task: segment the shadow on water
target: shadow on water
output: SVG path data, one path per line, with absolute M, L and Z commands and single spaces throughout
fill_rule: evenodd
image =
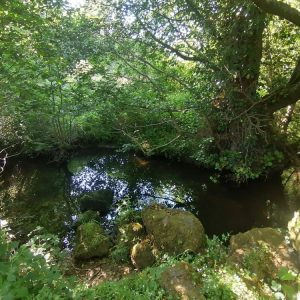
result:
M 92 153 L 84 153 L 74 156 L 69 162 L 67 167 L 59 167 L 47 164 L 41 160 L 15 162 L 7 171 L 1 180 L 0 193 L 0 219 L 5 221 L 17 236 L 26 239 L 26 235 L 38 226 L 44 227 L 48 232 L 59 234 L 67 247 L 73 235 L 73 225 L 80 212 L 78 199 L 83 195 L 95 191 L 106 189 L 113 191 L 114 195 L 112 206 L 102 220 L 108 229 L 113 225 L 113 221 L 122 208 L 123 203 L 129 204 L 133 209 L 139 209 L 153 202 L 160 203 L 173 208 L 183 208 L 191 211 L 197 215 L 203 224 L 208 235 L 220 234 L 228 232 L 235 233 L 255 227 L 269 226 L 284 227 L 295 209 L 299 209 L 300 205 L 299 194 L 286 192 L 292 187 L 288 185 L 283 186 L 281 177 L 275 174 L 266 180 L 261 179 L 246 185 L 240 186 L 219 182 L 215 182 L 213 173 L 188 164 L 180 163 L 158 159 L 149 160 L 140 158 L 135 155 L 119 153 L 112 151 L 105 150 Z

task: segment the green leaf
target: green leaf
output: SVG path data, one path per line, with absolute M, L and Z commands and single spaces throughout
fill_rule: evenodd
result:
M 287 299 L 294 299 L 294 295 L 295 297 L 297 293 L 297 290 L 293 287 L 289 285 L 284 284 L 283 286 L 282 284 L 282 289 L 284 293 L 287 297 Z
M 279 272 L 278 274 L 278 278 L 283 281 L 289 281 L 293 280 L 297 278 L 297 275 L 293 273 L 293 272 L 289 270 L 285 267 L 282 267 Z
M 15 291 L 15 295 L 17 298 L 24 299 L 29 296 L 29 293 L 27 288 L 25 287 L 18 287 Z

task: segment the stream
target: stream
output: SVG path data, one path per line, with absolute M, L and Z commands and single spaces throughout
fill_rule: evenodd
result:
M 122 210 L 130 208 L 137 210 L 152 203 L 160 203 L 172 208 L 180 208 L 192 211 L 201 221 L 208 236 L 242 232 L 255 227 L 285 227 L 292 216 L 294 211 L 300 208 L 299 184 L 291 181 L 286 182 L 289 172 L 285 172 L 283 176 L 279 174 L 269 176 L 240 186 L 220 179 L 212 172 L 187 163 L 183 163 L 156 158 L 150 159 L 143 158 L 131 153 L 122 153 L 108 149 L 104 150 L 87 151 L 74 155 L 69 162 L 67 167 L 48 163 L 42 159 L 11 161 L 0 180 L 0 226 L 7 227 L 21 240 L 26 240 L 28 234 L 38 227 L 42 227 L 48 232 L 59 235 L 66 248 L 70 247 L 74 233 L 74 223 L 80 213 L 78 199 L 81 195 L 104 189 L 113 191 L 113 202 L 107 213 L 102 217 L 102 221 L 109 232 L 113 227 L 115 218 Z

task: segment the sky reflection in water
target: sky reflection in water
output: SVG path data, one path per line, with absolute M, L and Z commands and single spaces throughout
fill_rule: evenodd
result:
M 161 203 L 169 207 L 189 210 L 198 216 L 209 236 L 230 232 L 233 233 L 242 232 L 254 227 L 272 226 L 279 227 L 284 227 L 293 215 L 293 211 L 300 208 L 300 194 L 299 183 L 290 181 L 284 186 L 280 175 L 273 175 L 267 180 L 263 178 L 254 182 L 241 186 L 224 181 L 214 182 L 210 179 L 214 174 L 206 170 L 188 164 L 173 162 L 161 159 L 154 159 L 148 160 L 132 154 L 127 154 L 104 150 L 99 150 L 95 152 L 79 154 L 73 157 L 69 164 L 74 175 L 70 176 L 63 169 L 40 160 L 27 160 L 14 163 L 7 170 L 0 188 L 0 225 L 5 223 L 22 238 L 37 226 L 42 226 L 48 231 L 65 237 L 66 244 L 71 239 L 74 232 L 74 223 L 80 212 L 78 201 L 78 196 L 90 192 L 105 189 L 110 189 L 114 191 L 114 199 L 113 204 L 109 212 L 103 220 L 108 228 L 112 228 L 115 217 L 129 203 L 133 209 L 139 209 L 153 202 Z M 285 177 L 289 177 L 290 172 L 286 172 Z

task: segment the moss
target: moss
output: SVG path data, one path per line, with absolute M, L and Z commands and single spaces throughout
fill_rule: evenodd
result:
M 95 222 L 97 223 L 99 220 L 99 213 L 95 211 L 89 210 L 83 213 L 79 214 L 77 221 L 76 219 L 75 227 L 77 227 L 81 225 L 86 223 Z
M 200 221 L 191 213 L 186 211 L 180 210 L 168 209 L 157 206 L 150 206 L 142 211 L 142 218 L 148 234 L 153 235 L 155 246 L 160 250 L 169 254 L 179 254 L 187 250 L 197 253 L 204 247 L 206 240 L 203 227 Z
M 118 263 L 126 263 L 130 261 L 130 246 L 124 243 L 120 243 L 116 245 L 115 245 L 110 254 L 111 259 L 115 262 Z
M 80 196 L 78 198 L 80 209 L 83 212 L 90 210 L 96 211 L 100 213 L 101 215 L 105 215 L 109 210 L 110 209 L 113 202 L 113 199 L 114 195 L 112 190 L 108 189 L 102 189 L 104 190 L 100 190 L 92 192 L 87 193 Z
M 77 228 L 76 245 L 74 251 L 74 257 L 77 259 L 87 259 L 95 257 L 103 257 L 108 255 L 110 247 L 112 246 L 109 238 L 105 234 L 103 229 L 97 224 L 93 222 L 89 222 L 91 223 L 86 223 L 81 225 Z
M 254 245 L 258 245 L 260 241 L 262 241 L 276 248 L 277 248 L 284 243 L 284 237 L 280 232 L 275 229 L 271 228 L 254 228 L 244 233 L 240 233 L 231 237 L 230 244 L 231 250 L 234 250 L 240 248 L 244 246 Z

